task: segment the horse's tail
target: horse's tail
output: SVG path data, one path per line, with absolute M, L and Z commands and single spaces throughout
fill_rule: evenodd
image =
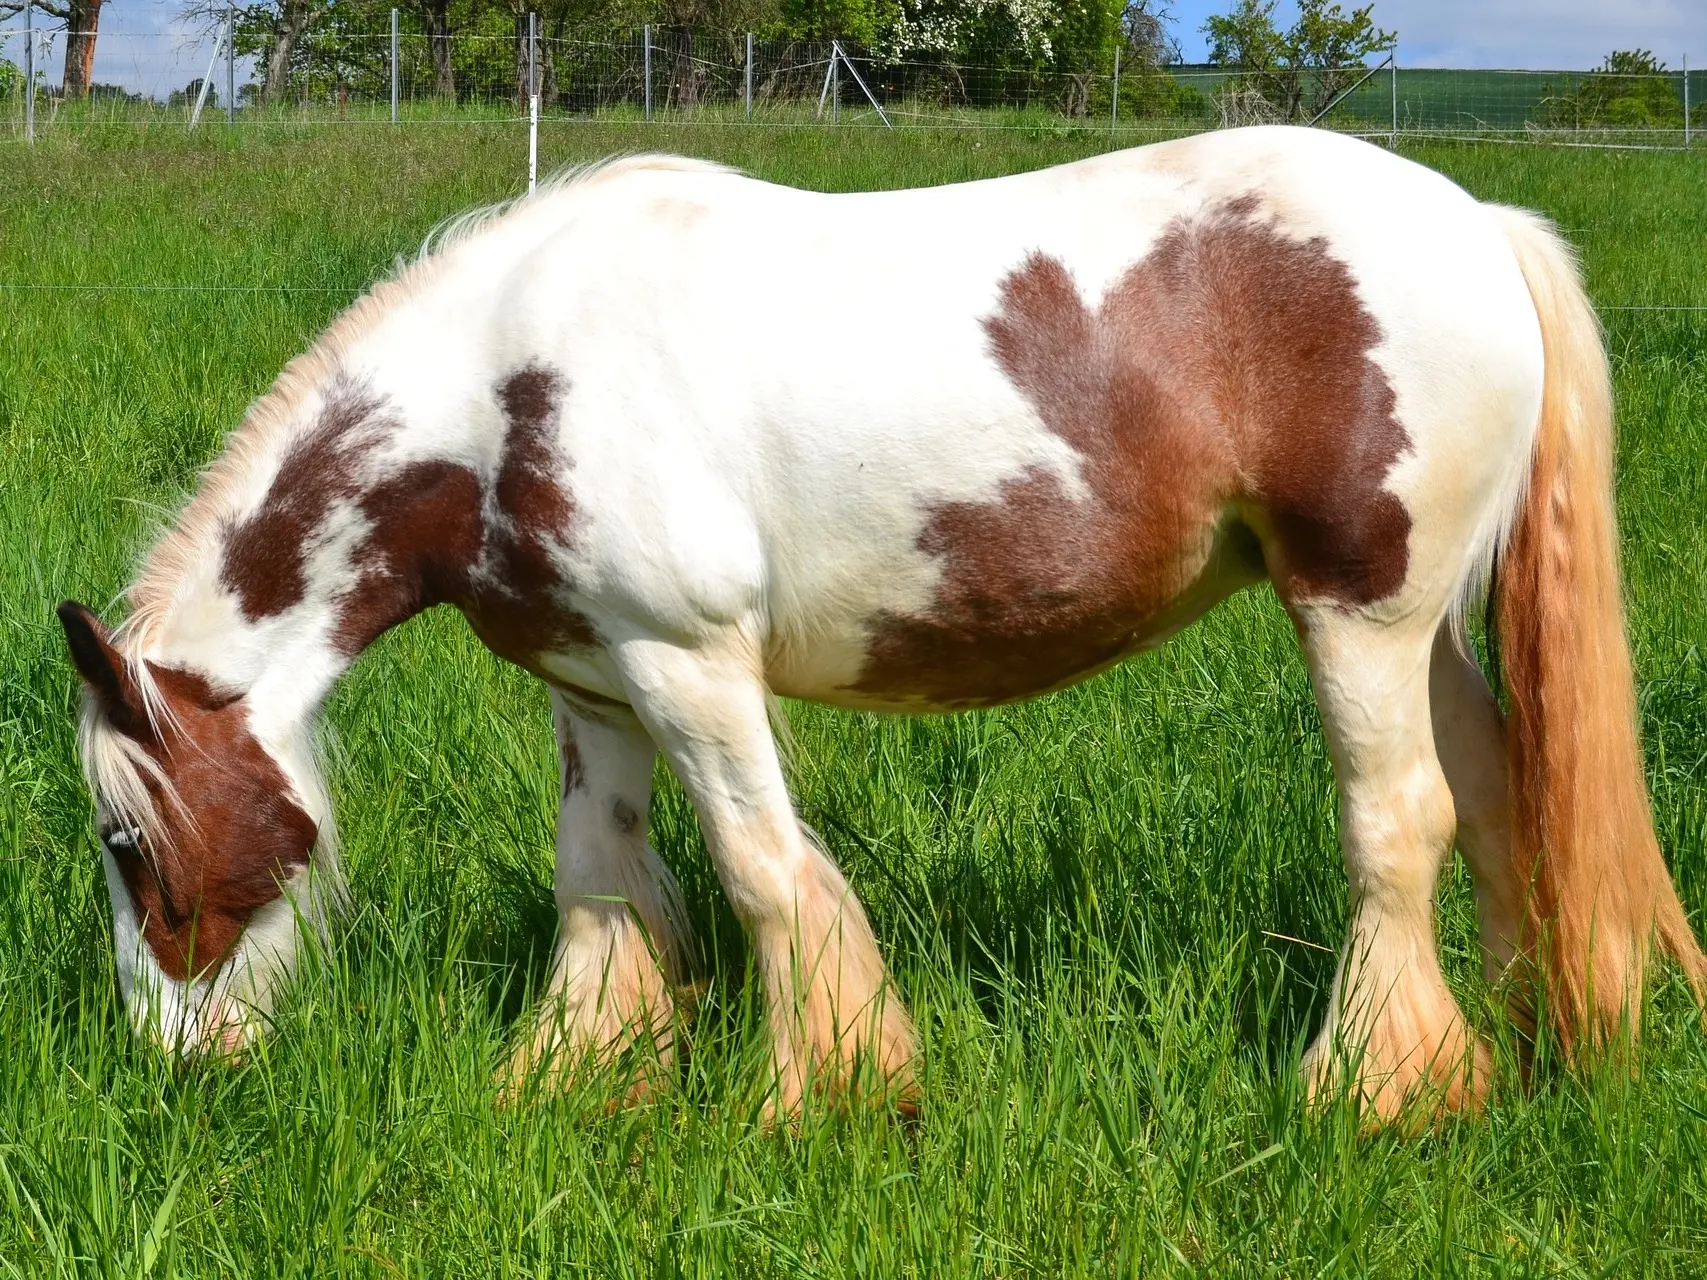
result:
M 1522 211 L 1496 208 L 1532 295 L 1542 332 L 1545 366 L 1543 398 L 1527 490 L 1497 567 L 1495 608 L 1509 702 L 1508 745 L 1514 870 L 1529 888 L 1524 944 L 1538 954 L 1554 1031 L 1567 1052 L 1638 1026 L 1648 949 L 1655 941 L 1682 966 L 1700 1002 L 1707 994 L 1707 962 L 1690 929 L 1655 837 L 1639 739 L 1632 664 L 1625 631 L 1613 489 L 1614 445 L 1610 373 L 1598 324 L 1570 250 L 1547 221 Z

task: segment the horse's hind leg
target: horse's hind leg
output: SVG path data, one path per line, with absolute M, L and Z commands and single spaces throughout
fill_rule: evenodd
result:
M 558 1080 L 587 1064 L 599 1064 L 637 1040 L 667 1062 L 673 1050 L 674 1022 L 670 985 L 682 977 L 689 946 L 685 916 L 675 880 L 645 840 L 656 748 L 636 718 L 626 708 L 584 710 L 554 694 L 560 754 L 561 800 L 554 885 L 561 925 L 549 988 L 537 1011 L 534 1034 L 512 1059 L 511 1070 L 517 1081 L 548 1066 Z M 644 1069 L 636 1078 L 637 1092 L 652 1081 Z
M 1518 950 L 1526 886 L 1512 863 L 1506 745 L 1502 717 L 1479 665 L 1454 642 L 1450 629 L 1443 626 L 1437 635 L 1430 672 L 1430 696 L 1436 750 L 1452 793 L 1457 819 L 1457 844 L 1474 876 L 1485 975 L 1491 983 L 1505 975 Z
M 692 799 L 720 880 L 750 939 L 767 1002 L 779 1102 L 787 1111 L 796 1109 L 810 1080 L 833 1089 L 847 1083 L 861 1059 L 868 1060 L 891 1083 L 907 1091 L 914 1033 L 899 998 L 891 988 L 865 914 L 840 872 L 799 823 L 789 797 L 768 719 L 765 687 L 748 655 L 709 653 L 651 640 L 628 643 L 614 650 L 632 700 Z
M 1303 1063 L 1311 1089 L 1318 1095 L 1338 1085 L 1342 1064 L 1350 1070 L 1350 1083 L 1383 1119 L 1398 1119 L 1417 1105 L 1459 1107 L 1474 1103 L 1480 1072 L 1475 1070 L 1473 1042 L 1439 968 L 1434 928 L 1434 900 L 1439 873 L 1455 835 L 1453 798 L 1437 757 L 1430 715 L 1429 682 L 1435 623 L 1391 622 L 1336 605 L 1295 605 L 1292 610 L 1304 641 L 1340 795 L 1341 839 L 1349 883 L 1351 919 L 1324 1026 Z

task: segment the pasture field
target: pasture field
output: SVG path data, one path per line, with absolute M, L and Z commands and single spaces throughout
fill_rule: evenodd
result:
M 878 1111 L 815 1111 L 790 1130 L 754 1122 L 763 1083 L 742 945 L 680 791 L 663 775 L 651 836 L 685 887 L 704 946 L 706 983 L 677 1087 L 650 1104 L 611 1111 L 612 1080 L 502 1107 L 492 1078 L 551 946 L 555 760 L 544 691 L 486 654 L 454 613 L 418 618 L 365 656 L 328 708 L 353 909 L 281 1011 L 278 1034 L 241 1065 L 172 1062 L 129 1041 L 115 994 L 106 894 L 74 749 L 75 684 L 51 609 L 65 595 L 108 606 L 154 524 L 276 372 L 348 300 L 447 213 L 516 193 L 526 142 L 514 127 L 315 128 L 248 133 L 94 130 L 0 150 L 0 899 L 0 1273 L 34 1275 L 1343 1275 L 1689 1276 L 1707 1273 L 1707 1040 L 1675 974 L 1658 983 L 1636 1072 L 1565 1070 L 1545 1048 L 1525 1088 L 1506 1040 L 1488 1114 L 1407 1139 L 1363 1135 L 1349 1107 L 1305 1111 L 1294 1065 L 1321 1012 L 1346 911 L 1331 779 L 1304 670 L 1286 621 L 1266 587 L 1243 594 L 1160 653 L 1038 703 L 954 719 L 883 720 L 791 706 L 797 798 L 866 901 L 924 1037 L 925 1110 L 912 1127 Z M 1606 310 L 1622 423 L 1621 502 L 1645 737 L 1661 840 L 1699 927 L 1707 904 L 1707 312 Z M 1593 296 L 1604 307 L 1707 303 L 1707 156 L 1440 145 L 1413 152 L 1480 194 L 1548 211 L 1583 249 Z M 572 126 L 545 132 L 549 164 L 651 146 L 723 159 L 782 182 L 845 190 L 957 180 L 1067 160 L 1106 147 L 1106 136 L 1061 130 L 945 134 Z M 1474 1018 L 1498 1030 L 1478 974 L 1468 879 L 1455 867 L 1439 894 L 1449 977 Z M 18 289 L 27 284 L 291 285 L 300 291 Z M 774 301 L 807 317 L 834 302 L 833 278 Z

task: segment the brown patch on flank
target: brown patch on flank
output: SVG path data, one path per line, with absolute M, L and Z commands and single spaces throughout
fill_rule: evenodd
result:
M 1394 395 L 1369 353 L 1383 335 L 1359 299 L 1354 279 L 1321 238 L 1295 241 L 1256 217 L 1257 199 L 1247 196 L 1169 226 L 1151 251 L 1109 290 L 1099 308 L 1086 307 L 1065 264 L 1036 252 L 1002 282 L 999 310 L 984 322 L 992 356 L 1051 431 L 1074 448 L 1089 497 L 1077 501 L 1054 474 L 1035 467 L 1005 482 L 995 501 L 943 503 L 932 510 L 916 545 L 941 566 L 936 601 L 928 614 L 874 618 L 857 691 L 954 707 L 1000 702 L 1061 686 L 1120 658 L 1150 636 L 1165 633 L 1265 567 L 1251 562 L 1252 539 L 1229 521 L 1236 512 L 1262 529 L 1265 565 L 1283 596 L 1365 604 L 1392 594 L 1404 581 L 1410 520 L 1401 502 L 1381 486 L 1410 441 L 1393 415 Z
M 256 910 L 279 897 L 282 882 L 307 863 L 318 833 L 312 818 L 290 798 L 287 778 L 249 730 L 247 708 L 240 696 L 219 690 L 197 672 L 149 663 L 150 674 L 169 714 L 154 729 L 135 683 L 96 616 L 69 601 L 59 611 L 75 663 L 113 730 L 134 739 L 171 785 L 177 801 L 166 795 L 156 779 L 143 774 L 158 821 L 155 832 L 134 843 L 108 842 L 114 831 L 101 833 L 129 893 L 145 940 L 165 975 L 179 981 L 214 968 L 225 959 Z

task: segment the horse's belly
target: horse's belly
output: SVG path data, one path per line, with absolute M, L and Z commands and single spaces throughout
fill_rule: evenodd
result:
M 1099 548 L 1050 537 L 1047 528 L 1029 537 L 1013 529 L 1005 539 L 994 528 L 939 562 L 936 593 L 929 608 L 912 612 L 878 606 L 842 613 L 814 629 L 815 640 L 775 646 L 766 675 L 779 694 L 859 709 L 918 712 L 959 710 L 998 705 L 1061 689 L 1096 673 L 1138 650 L 1159 645 L 1233 591 L 1263 577 L 1262 553 L 1250 531 L 1236 520 L 1207 526 L 1175 547 L 1149 554 L 1110 542 Z

